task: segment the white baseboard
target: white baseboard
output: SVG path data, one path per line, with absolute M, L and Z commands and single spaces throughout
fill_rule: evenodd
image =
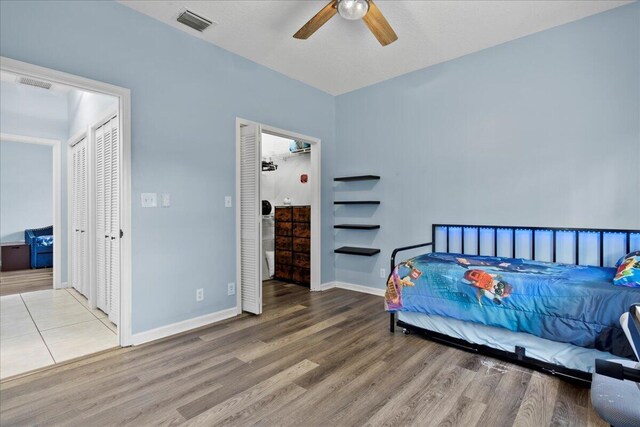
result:
M 67 282 L 62 282 L 58 287 L 54 286 L 54 289 L 65 289 L 70 287 L 69 283 Z
M 236 316 L 238 313 L 236 306 L 228 309 L 223 310 L 168 325 L 132 335 L 130 341 L 130 345 L 138 345 L 163 338 L 180 333 L 212 324 Z
M 379 296 L 384 296 L 385 292 L 385 289 L 373 288 L 373 287 L 336 281 L 334 287 L 354 291 Z
M 324 291 L 330 289 L 335 288 L 337 282 L 333 281 L 331 282 L 322 283 L 318 289 L 314 289 L 315 292 L 315 290 L 320 291 Z

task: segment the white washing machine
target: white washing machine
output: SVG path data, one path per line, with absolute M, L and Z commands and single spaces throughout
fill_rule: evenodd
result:
M 262 280 L 268 280 L 273 278 L 274 274 L 274 249 L 275 227 L 275 221 L 272 213 L 271 215 L 262 215 Z

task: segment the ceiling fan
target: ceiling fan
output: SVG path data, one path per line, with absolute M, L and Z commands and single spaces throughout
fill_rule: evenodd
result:
M 348 20 L 357 20 L 362 19 L 370 30 L 381 44 L 385 46 L 397 40 L 398 37 L 373 0 L 332 0 L 302 27 L 295 33 L 293 37 L 299 39 L 307 39 L 337 13 L 342 17 Z

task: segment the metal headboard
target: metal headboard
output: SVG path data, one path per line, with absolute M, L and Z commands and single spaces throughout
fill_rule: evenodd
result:
M 446 252 L 450 252 L 450 233 L 452 229 L 460 229 L 460 253 L 466 254 L 498 256 L 498 232 L 502 230 L 510 233 L 511 252 L 510 256 L 514 258 L 523 257 L 517 250 L 517 232 L 524 232 L 529 233 L 530 245 L 530 259 L 536 260 L 536 243 L 540 235 L 544 233 L 550 234 L 551 259 L 549 261 L 556 262 L 558 245 L 557 237 L 559 233 L 568 233 L 573 235 L 573 249 L 574 255 L 573 264 L 580 264 L 581 244 L 581 237 L 587 234 L 597 238 L 597 254 L 595 258 L 599 259 L 598 266 L 605 266 L 605 257 L 609 254 L 605 245 L 605 239 L 610 235 L 619 235 L 618 237 L 624 239 L 623 247 L 618 252 L 621 256 L 634 250 L 640 250 L 640 229 L 606 229 L 584 228 L 556 227 L 512 226 L 482 225 L 432 224 L 432 246 L 434 251 L 439 251 L 440 245 L 437 241 L 438 231 L 445 229 Z M 493 253 L 481 253 L 481 243 L 486 240 L 486 231 L 489 231 L 489 240 L 492 244 Z M 465 239 L 468 233 L 474 233 L 476 247 L 470 250 L 465 247 Z
M 432 242 L 422 243 L 394 249 L 391 256 L 390 271 L 396 266 L 395 256 L 399 252 L 430 246 L 434 252 L 451 252 L 451 244 L 450 233 L 452 229 L 461 230 L 460 237 L 460 248 L 459 253 L 473 255 L 481 255 L 498 256 L 498 231 L 508 231 L 511 235 L 511 252 L 506 256 L 528 258 L 518 253 L 517 248 L 517 232 L 530 232 L 530 247 L 531 259 L 535 260 L 537 255 L 536 246 L 539 235 L 545 233 L 551 233 L 551 256 L 549 261 L 557 263 L 558 245 L 557 236 L 561 233 L 569 233 L 573 235 L 573 264 L 580 264 L 581 244 L 585 239 L 581 239 L 581 235 L 586 234 L 597 237 L 597 265 L 604 266 L 607 249 L 604 244 L 607 236 L 612 235 L 621 235 L 624 239 L 624 247 L 619 253 L 620 255 L 628 253 L 634 250 L 640 250 L 640 229 L 608 229 L 586 228 L 555 227 L 519 226 L 485 225 L 444 224 L 432 224 Z M 490 231 L 489 239 L 492 247 L 492 253 L 482 252 L 483 235 L 482 231 Z M 468 233 L 475 233 L 475 247 L 472 252 L 465 245 L 465 238 Z M 445 244 L 441 245 L 437 238 L 439 229 L 445 229 Z M 564 259 L 563 263 L 571 263 Z

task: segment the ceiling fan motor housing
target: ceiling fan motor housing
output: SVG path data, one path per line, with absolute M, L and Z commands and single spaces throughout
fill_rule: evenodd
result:
M 340 16 L 348 20 L 358 20 L 363 18 L 367 13 L 369 9 L 369 0 L 338 0 L 337 6 L 338 12 Z

